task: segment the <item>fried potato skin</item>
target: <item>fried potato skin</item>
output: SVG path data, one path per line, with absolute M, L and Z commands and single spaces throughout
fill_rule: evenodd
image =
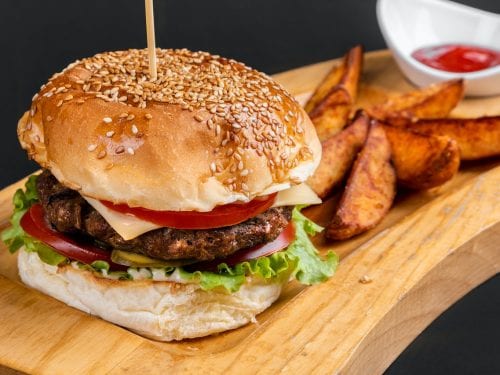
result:
M 365 141 L 369 125 L 369 118 L 363 112 L 359 112 L 348 126 L 339 133 L 322 142 L 322 156 L 321 161 L 313 176 L 311 176 L 307 182 L 310 187 L 314 190 L 319 197 L 323 199 L 329 196 L 332 191 L 337 185 L 343 181 L 355 158 Z
M 421 118 L 426 118 L 431 119 L 445 117 L 454 109 L 463 96 L 464 86 L 462 79 L 456 79 L 435 84 L 403 94 L 392 97 L 386 102 L 366 110 L 371 116 L 395 126 L 404 126 L 410 120 L 412 121 Z
M 419 120 L 413 123 L 407 123 L 407 128 L 414 131 L 424 134 L 446 136 L 455 139 L 460 150 L 460 158 L 463 160 L 473 160 L 500 155 L 500 116 L 491 116 L 471 119 L 457 119 L 453 118 L 437 119 L 425 119 Z
M 392 205 L 396 192 L 396 174 L 391 162 L 391 148 L 383 127 L 376 122 L 372 122 L 363 148 L 358 155 L 351 172 L 346 187 L 333 218 L 326 230 L 326 238 L 334 240 L 343 240 L 373 228 L 383 219 Z
M 334 87 L 340 83 L 345 72 L 345 60 L 339 65 L 334 65 L 316 89 L 304 107 L 305 111 L 310 114 L 313 110 L 316 107 L 325 99 Z
M 336 134 L 344 128 L 348 120 L 353 102 L 348 92 L 344 88 L 337 86 L 334 91 L 331 92 L 325 100 L 320 103 L 309 115 L 315 126 L 320 141 L 323 141 Z
M 421 134 L 407 129 L 386 125 L 382 125 L 389 141 L 391 145 L 392 153 L 392 160 L 396 172 L 398 184 L 411 189 L 419 190 L 432 188 L 443 184 L 454 177 L 458 170 L 460 163 L 460 155 L 458 145 L 452 138 L 444 136 L 428 135 Z
M 363 47 L 357 46 L 347 52 L 341 64 L 332 68 L 305 106 L 305 108 L 316 127 L 316 130 L 321 141 L 325 140 L 339 132 L 346 124 L 350 114 L 353 105 L 356 99 L 358 83 L 361 72 L 363 56 Z

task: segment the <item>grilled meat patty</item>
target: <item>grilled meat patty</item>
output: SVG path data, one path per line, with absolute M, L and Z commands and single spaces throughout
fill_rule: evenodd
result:
M 210 260 L 225 257 L 241 249 L 247 248 L 272 241 L 281 233 L 291 219 L 292 207 L 283 207 L 271 208 L 255 217 L 236 225 L 216 229 L 198 230 L 185 230 L 170 228 L 162 228 L 145 233 L 131 240 L 124 240 L 88 202 L 77 192 L 62 185 L 49 171 L 45 170 L 37 179 L 37 188 L 40 200 L 44 210 L 46 220 L 58 231 L 64 233 L 90 236 L 109 247 L 143 254 L 150 257 L 167 260 L 180 259 Z

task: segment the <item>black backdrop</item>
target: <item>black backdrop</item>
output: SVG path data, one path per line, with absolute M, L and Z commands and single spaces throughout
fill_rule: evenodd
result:
M 249 65 L 271 74 L 280 71 L 340 56 L 352 45 L 362 42 L 367 50 L 381 49 L 385 46 L 377 26 L 374 0 L 212 0 L 156 0 L 155 5 L 157 44 L 161 47 L 185 47 L 196 50 L 206 50 L 244 61 Z M 12 183 L 36 169 L 36 165 L 28 160 L 18 144 L 15 132 L 17 120 L 29 105 L 32 96 L 51 74 L 60 70 L 73 60 L 107 50 L 145 47 L 144 4 L 143 0 L 0 0 L 0 68 L 3 73 L 0 100 L 3 106 L 0 139 L 0 188 Z M 500 335 L 500 278 L 497 276 L 459 302 L 427 329 L 388 370 L 388 374 L 500 374 L 498 342 Z M 464 0 L 460 2 L 500 14 L 500 0 Z

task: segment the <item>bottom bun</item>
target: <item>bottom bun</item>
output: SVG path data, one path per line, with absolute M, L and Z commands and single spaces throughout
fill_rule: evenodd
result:
M 204 291 L 196 284 L 146 280 L 130 281 L 113 280 L 100 277 L 92 272 L 67 265 L 61 267 L 48 265 L 40 260 L 38 254 L 20 249 L 18 260 L 19 275 L 24 283 L 78 309 L 129 329 L 139 334 L 156 340 L 167 341 L 204 336 L 236 328 L 255 320 L 255 316 L 266 309 L 280 296 L 282 283 L 267 283 L 261 280 L 251 279 L 241 287 L 239 291 L 231 294 L 220 291 Z

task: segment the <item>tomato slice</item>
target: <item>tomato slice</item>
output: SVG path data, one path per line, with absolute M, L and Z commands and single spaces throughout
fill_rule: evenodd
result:
M 276 239 L 268 243 L 250 248 L 237 251 L 237 252 L 225 258 L 207 262 L 203 262 L 191 265 L 187 268 L 194 270 L 205 270 L 216 271 L 219 264 L 224 263 L 230 266 L 233 266 L 244 261 L 246 261 L 270 255 L 283 249 L 290 245 L 295 239 L 295 228 L 293 222 L 290 222 L 287 226 Z
M 139 207 L 130 207 L 125 204 L 117 204 L 107 201 L 101 201 L 105 206 L 113 210 L 124 214 L 131 215 L 143 220 L 148 221 L 161 226 L 179 229 L 209 229 L 235 225 L 245 221 L 252 217 L 256 216 L 270 208 L 274 202 L 277 192 L 268 196 L 254 199 L 248 203 L 241 204 L 235 203 L 215 207 L 212 211 L 208 212 L 186 211 L 157 211 Z
M 59 253 L 73 260 L 77 260 L 86 264 L 90 264 L 95 261 L 100 260 L 108 262 L 112 270 L 126 270 L 128 267 L 117 264 L 111 261 L 111 256 L 110 252 L 90 244 L 82 244 L 65 235 L 50 228 L 45 221 L 43 214 L 43 209 L 40 204 L 35 204 L 29 210 L 21 219 L 21 226 L 26 233 L 50 246 Z M 244 261 L 270 255 L 287 247 L 295 238 L 295 229 L 292 221 L 287 226 L 276 239 L 268 243 L 239 251 L 226 258 L 207 262 L 201 262 L 188 267 L 198 270 L 211 270 L 216 271 L 218 264 L 225 263 L 231 266 Z
M 111 262 L 110 252 L 93 245 L 79 243 L 69 237 L 50 228 L 45 221 L 43 214 L 43 210 L 40 204 L 35 204 L 29 210 L 21 219 L 21 226 L 26 233 L 50 246 L 59 253 L 73 260 L 77 260 L 86 264 L 90 264 L 95 261 L 100 260 L 108 262 L 112 269 L 118 269 L 123 270 L 128 268 Z

